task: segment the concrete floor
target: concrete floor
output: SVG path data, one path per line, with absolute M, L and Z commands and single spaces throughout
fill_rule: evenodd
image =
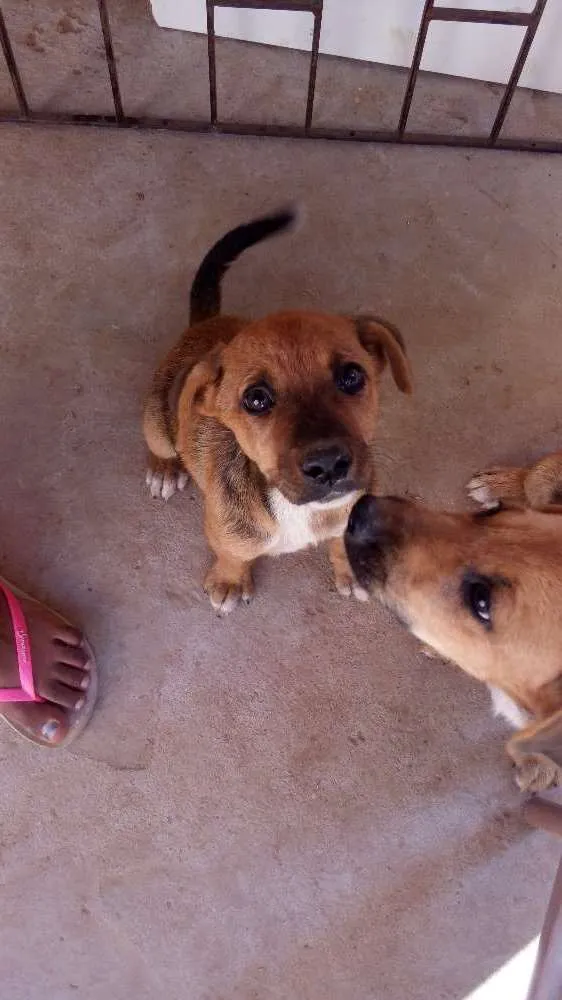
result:
M 0 733 L 2 882 L 0 954 L 4 995 L 12 1000 L 157 1000 L 461 1000 L 538 933 L 561 845 L 523 825 L 502 742 L 506 731 L 490 714 L 486 692 L 454 669 L 429 660 L 380 607 L 348 604 L 333 591 L 324 553 L 308 553 L 262 563 L 256 604 L 224 621 L 214 617 L 200 587 L 208 557 L 202 533 L 200 500 L 193 489 L 164 507 L 146 496 L 139 411 L 154 366 L 186 322 L 189 282 L 204 251 L 225 229 L 291 197 L 304 201 L 309 219 L 301 231 L 258 248 L 237 264 L 226 282 L 226 307 L 255 315 L 286 305 L 349 311 L 369 307 L 399 324 L 409 346 L 418 385 L 412 401 L 404 401 L 387 381 L 379 450 L 382 486 L 449 505 L 464 503 L 462 486 L 472 472 L 490 462 L 531 457 L 560 444 L 562 159 L 524 155 L 82 131 L 2 130 L 2 334 L 0 556 L 3 573 L 80 621 L 94 644 L 102 673 L 102 698 L 91 726 L 74 751 L 53 755 L 24 745 L 6 729 Z M 483 89 L 466 84 L 467 108 Z

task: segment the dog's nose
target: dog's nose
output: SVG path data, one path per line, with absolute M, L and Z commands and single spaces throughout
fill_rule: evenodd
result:
M 309 452 L 302 463 L 301 468 L 305 477 L 320 486 L 333 485 L 345 479 L 349 472 L 351 465 L 351 457 L 348 451 L 340 446 L 334 445 Z
M 365 495 L 357 501 L 352 510 L 348 522 L 346 533 L 347 537 L 355 544 L 367 544 L 376 540 L 380 533 L 383 526 L 379 501 L 373 495 Z
M 404 498 L 397 496 L 376 497 L 367 493 L 357 501 L 351 511 L 346 530 L 346 539 L 352 546 L 379 545 L 387 545 L 400 536 L 405 517 L 409 509 L 409 502 Z

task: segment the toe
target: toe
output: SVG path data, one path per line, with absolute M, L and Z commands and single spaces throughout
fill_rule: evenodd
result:
M 67 735 L 69 731 L 69 719 L 67 714 L 62 708 L 45 702 L 39 703 L 16 703 L 4 706 L 1 714 L 23 734 L 36 743 L 52 746 L 59 744 Z
M 162 498 L 166 501 L 172 497 L 176 491 L 177 485 L 176 475 L 172 472 L 166 472 L 163 478 L 161 493 Z
M 218 610 L 221 615 L 226 615 L 231 613 L 239 603 L 241 595 L 240 588 L 236 586 L 233 586 L 228 588 L 226 593 Z
M 161 498 L 164 478 L 162 474 L 149 472 L 147 475 L 147 484 L 149 487 L 150 494 L 153 499 Z
M 79 691 L 84 691 L 88 689 L 91 679 L 89 673 L 73 667 L 59 661 L 53 668 L 53 679 L 74 690 Z
M 87 670 L 90 666 L 88 652 L 81 646 L 76 647 L 70 646 L 60 642 L 55 642 L 55 654 L 57 661 L 76 668 L 79 670 Z
M 207 592 L 213 609 L 221 615 L 229 614 L 236 606 L 240 599 L 241 593 L 239 587 L 225 583 L 221 583 L 209 588 Z
M 80 710 L 84 703 L 84 697 L 83 693 L 67 686 L 53 677 L 49 679 L 45 686 L 45 696 L 48 701 L 65 709 L 71 712 L 76 712 Z
M 54 638 L 68 646 L 76 647 L 82 645 L 84 638 L 83 633 L 78 629 L 61 621 L 59 626 L 54 631 Z

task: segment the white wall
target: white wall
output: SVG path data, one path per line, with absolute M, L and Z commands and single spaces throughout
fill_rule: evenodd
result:
M 325 0 L 320 52 L 392 65 L 410 66 L 424 0 Z M 506 82 L 525 30 L 513 27 L 434 22 L 429 29 L 422 69 L 488 81 Z M 313 20 L 311 14 L 217 8 L 215 14 L 216 32 L 222 36 L 301 49 L 310 49 Z M 549 0 L 521 80 L 523 86 L 562 93 L 562 0 Z M 206 32 L 205 0 L 151 0 L 154 18 L 160 26 L 198 32 Z M 450 6 L 485 9 L 527 11 L 534 7 L 534 0 L 450 0 Z

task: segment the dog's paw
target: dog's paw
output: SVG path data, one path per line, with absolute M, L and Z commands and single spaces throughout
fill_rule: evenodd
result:
M 497 471 L 492 470 L 479 474 L 473 477 L 467 485 L 467 491 L 471 499 L 483 508 L 490 509 L 498 506 L 501 501 L 501 480 Z
M 178 461 L 174 459 L 167 460 L 151 459 L 146 475 L 146 483 L 152 498 L 166 501 L 172 497 L 175 492 L 184 490 L 189 480 L 188 474 Z
M 231 613 L 240 602 L 249 605 L 253 599 L 254 591 L 252 576 L 249 571 L 243 573 L 238 581 L 226 578 L 219 565 L 215 564 L 206 576 L 204 587 L 213 608 L 222 616 Z
M 549 788 L 562 784 L 562 769 L 548 757 L 542 754 L 529 754 L 516 766 L 515 779 L 517 785 L 522 792 L 531 793 L 543 792 Z
M 344 571 L 335 574 L 335 582 L 336 588 L 339 594 L 344 597 L 352 597 L 361 602 L 367 602 L 369 599 L 369 593 L 362 587 L 361 587 L 351 572 L 352 571 Z

